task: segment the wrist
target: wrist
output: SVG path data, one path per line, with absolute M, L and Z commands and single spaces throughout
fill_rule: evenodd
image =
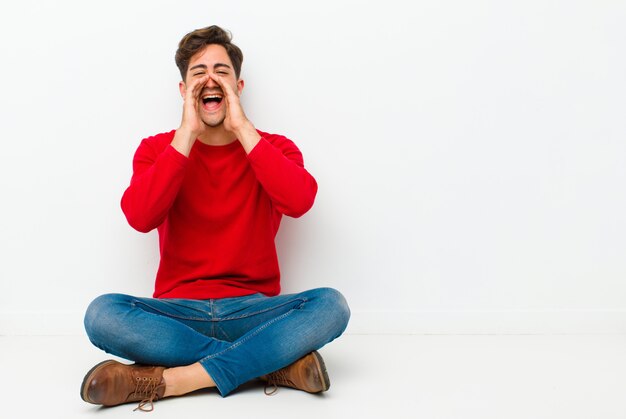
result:
M 236 134 L 239 141 L 242 145 L 246 153 L 249 154 L 252 150 L 258 143 L 260 141 L 261 137 L 258 132 L 255 128 L 252 123 L 248 123 L 246 126 L 238 130 Z
M 176 130 L 175 135 L 171 143 L 172 146 L 183 155 L 188 156 L 192 146 L 195 141 L 197 137 L 192 131 L 183 126 L 181 126 Z
M 193 137 L 194 135 L 193 130 L 192 130 L 183 124 L 181 124 L 176 131 L 176 133 L 180 133 L 180 135 L 187 137 Z
M 255 134 L 257 133 L 256 129 L 252 123 L 248 120 L 246 119 L 241 125 L 234 130 L 234 134 L 240 139 L 245 137 L 248 136 L 253 133 Z
M 193 130 L 184 125 L 181 125 L 176 131 L 177 136 L 179 136 L 181 141 L 182 140 L 183 140 L 187 142 L 192 143 L 200 136 L 200 133 L 196 132 Z

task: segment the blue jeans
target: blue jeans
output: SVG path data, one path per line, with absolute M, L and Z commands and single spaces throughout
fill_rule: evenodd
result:
M 119 294 L 105 294 L 95 299 L 87 309 L 84 322 L 89 339 L 97 347 L 114 355 L 143 364 L 171 367 L 189 365 L 199 361 L 211 377 L 223 397 L 245 382 L 272 372 L 292 363 L 309 352 L 320 348 L 342 334 L 348 323 L 350 311 L 344 297 L 336 290 L 329 288 L 319 288 L 296 294 L 268 297 L 258 294 L 241 297 L 203 300 L 141 298 Z

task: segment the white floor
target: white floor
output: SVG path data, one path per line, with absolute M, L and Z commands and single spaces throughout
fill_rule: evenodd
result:
M 153 418 L 311 418 L 426 418 L 501 419 L 526 418 L 603 419 L 626 418 L 626 335 L 538 336 L 377 336 L 347 335 L 320 350 L 325 359 L 332 383 L 330 391 L 320 397 L 289 389 L 281 389 L 276 396 L 264 396 L 262 386 L 252 383 L 223 399 L 215 391 L 204 391 L 187 397 L 167 399 L 157 402 L 153 413 L 132 412 L 134 405 L 124 405 L 112 408 L 101 408 L 83 403 L 79 396 L 80 383 L 87 369 L 108 356 L 91 346 L 85 337 L 0 337 L 0 418 L 136 418 L 146 414 Z

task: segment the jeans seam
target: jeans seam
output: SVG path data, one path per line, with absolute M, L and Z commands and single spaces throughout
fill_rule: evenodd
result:
M 159 309 L 143 301 L 139 300 L 134 300 L 130 302 L 133 307 L 137 307 L 139 305 L 143 305 L 167 317 L 186 320 L 201 321 L 214 321 L 211 319 L 203 318 L 201 317 L 185 316 L 173 314 Z
M 215 322 L 212 324 L 218 327 L 220 333 L 224 336 L 226 341 L 231 341 L 233 340 L 224 329 L 225 328 L 219 327 L 219 323 Z
M 258 334 L 265 329 L 276 322 L 285 318 L 289 315 L 293 313 L 296 309 L 294 308 L 283 314 L 271 320 L 257 328 L 253 333 L 245 337 L 245 338 L 234 343 L 227 348 L 217 353 L 208 356 L 199 361 L 210 360 L 236 348 Z
M 244 319 L 245 318 L 254 316 L 263 313 L 274 310 L 283 306 L 292 304 L 297 301 L 300 301 L 302 305 L 307 302 L 307 298 L 297 298 L 287 301 L 282 304 L 268 308 L 263 310 L 245 314 L 246 315 L 229 317 L 219 318 L 215 319 L 215 321 L 224 321 Z
M 214 300 L 213 299 L 209 299 L 209 308 L 211 315 L 211 319 L 208 320 L 211 322 L 211 336 L 214 337 L 216 336 L 215 331 L 215 326 L 216 322 L 212 320 L 215 314 Z

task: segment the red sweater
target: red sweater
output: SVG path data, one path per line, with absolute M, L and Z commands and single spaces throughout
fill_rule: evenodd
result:
M 277 295 L 280 291 L 280 275 L 274 240 L 283 214 L 298 218 L 311 208 L 317 191 L 316 180 L 304 169 L 302 155 L 293 142 L 282 136 L 258 131 L 263 138 L 247 156 L 239 141 L 223 146 L 210 146 L 196 140 L 187 158 L 171 146 L 175 130 L 144 139 L 134 155 L 132 179 L 121 200 L 122 209 L 130 225 L 142 233 L 158 228 L 161 261 L 156 276 L 154 297 L 203 299 L 241 296 L 259 292 L 269 296 Z

